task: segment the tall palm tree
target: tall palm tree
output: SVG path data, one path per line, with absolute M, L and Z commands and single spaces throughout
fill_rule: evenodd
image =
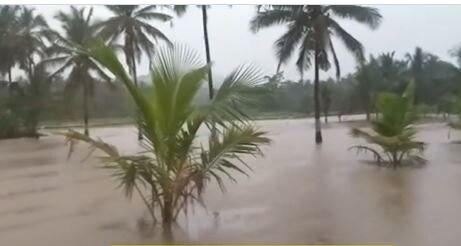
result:
M 328 70 L 331 66 L 328 55 L 332 55 L 337 77 L 340 78 L 340 71 L 339 62 L 331 38 L 335 36 L 343 42 L 347 49 L 353 53 L 357 60 L 363 61 L 363 45 L 349 33 L 336 21 L 336 17 L 353 20 L 366 25 L 373 29 L 378 27 L 381 20 L 381 16 L 378 10 L 374 8 L 352 5 L 278 5 L 259 8 L 257 14 L 251 21 L 250 25 L 253 32 L 257 32 L 261 29 L 280 24 L 286 24 L 288 29 L 275 43 L 276 54 L 279 61 L 278 70 L 282 64 L 286 63 L 291 56 L 294 50 L 299 46 L 299 52 L 296 66 L 301 74 L 312 65 L 312 58 L 314 62 L 315 77 L 314 84 L 315 127 L 316 129 L 315 140 L 317 144 L 322 142 L 320 115 L 319 92 L 319 69 Z
M 21 68 L 25 71 L 29 78 L 33 76 L 33 72 L 35 64 L 34 55 L 38 55 L 44 58 L 46 46 L 45 40 L 49 39 L 51 34 L 48 28 L 48 24 L 44 18 L 41 14 L 35 14 L 33 8 L 22 7 L 17 22 L 17 41 L 16 45 L 18 46 L 18 61 Z
M 424 77 L 423 72 L 424 66 L 428 57 L 428 56 L 420 47 L 416 47 L 413 54 L 407 53 L 406 57 L 409 64 L 409 69 L 410 75 L 415 81 L 416 88 L 415 91 L 415 103 L 419 103 L 423 101 L 425 97 L 425 92 L 427 91 L 426 86 L 426 81 L 424 81 Z
M 96 26 L 101 27 L 100 32 L 102 36 L 109 39 L 112 43 L 117 42 L 119 38 L 123 38 L 123 49 L 126 61 L 136 86 L 138 85 L 137 77 L 136 64 L 140 62 L 142 54 L 146 54 L 150 61 L 153 57 L 156 43 L 161 40 L 170 43 L 169 39 L 156 27 L 147 22 L 153 20 L 166 22 L 172 19 L 170 15 L 160 12 L 156 12 L 157 6 L 153 5 L 144 6 L 136 5 L 107 5 L 106 7 L 114 15 Z M 140 115 L 138 112 L 138 139 L 142 140 L 142 133 L 140 125 Z
M 37 56 L 43 59 L 45 56 L 46 45 L 45 40 L 50 40 L 51 33 L 48 28 L 48 24 L 42 15 L 33 13 L 36 11 L 32 8 L 22 7 L 17 22 L 17 40 L 16 44 L 18 48 L 17 50 L 18 60 L 20 68 L 24 70 L 28 78 L 28 85 L 25 87 L 27 96 L 26 98 L 28 111 L 25 116 L 25 123 L 28 134 L 38 136 L 37 132 L 37 128 L 39 117 L 43 102 L 42 97 L 42 89 L 44 89 L 47 82 L 46 76 L 47 74 L 44 68 L 41 64 L 36 64 L 35 60 Z
M 19 8 L 19 6 L 5 5 L 0 6 L 0 58 L 0 72 L 2 75 L 7 74 L 8 76 L 8 83 L 10 87 L 12 83 L 12 76 L 11 71 L 15 64 L 16 64 L 17 58 L 15 54 L 16 48 L 14 45 L 15 41 L 14 42 L 16 32 L 15 29 L 17 27 L 17 23 Z
M 368 121 L 372 120 L 370 116 L 373 108 L 373 103 L 377 97 L 376 92 L 385 89 L 380 87 L 382 79 L 380 65 L 377 59 L 370 55 L 369 61 L 361 63 L 357 68 L 355 75 L 355 91 L 357 94 L 366 115 L 366 120 Z
M 407 78 L 406 74 L 408 70 L 408 64 L 406 61 L 397 59 L 395 57 L 395 51 L 391 51 L 393 52 L 388 52 L 380 54 L 377 59 L 379 60 L 380 68 L 382 77 L 381 88 L 379 89 L 387 89 L 394 92 L 398 93 L 402 92 L 405 88 L 407 82 Z
M 86 135 L 89 135 L 88 123 L 89 117 L 88 101 L 93 86 L 97 79 L 96 75 L 109 82 L 110 78 L 100 69 L 96 63 L 87 57 L 75 51 L 76 49 L 85 47 L 91 44 L 96 40 L 97 34 L 92 22 L 92 15 L 93 11 L 92 7 L 88 12 L 85 8 L 77 8 L 71 5 L 69 14 L 60 11 L 56 14 L 55 18 L 60 21 L 64 32 L 63 36 L 57 32 L 53 32 L 53 45 L 46 51 L 53 57 L 44 61 L 44 64 L 54 65 L 59 64 L 59 68 L 51 74 L 50 78 L 69 69 L 70 72 L 67 78 L 67 83 L 65 89 L 65 95 L 67 95 L 81 86 L 83 94 L 84 130 Z

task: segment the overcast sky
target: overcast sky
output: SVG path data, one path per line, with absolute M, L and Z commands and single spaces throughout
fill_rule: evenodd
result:
M 456 61 L 448 55 L 448 50 L 461 43 L 461 33 L 459 32 L 461 5 L 376 5 L 383 17 L 382 25 L 376 30 L 371 30 L 366 27 L 347 20 L 339 20 L 340 24 L 364 44 L 366 55 L 384 52 L 395 51 L 398 58 L 403 57 L 406 52 L 412 52 L 417 45 L 449 62 Z M 245 63 L 255 63 L 265 74 L 274 74 L 277 63 L 274 55 L 273 42 L 284 32 L 284 26 L 279 26 L 265 29 L 255 34 L 249 31 L 249 22 L 255 13 L 254 5 L 235 5 L 231 7 L 220 5 L 214 5 L 209 11 L 209 34 L 214 73 L 221 77 L 227 74 L 238 65 Z M 162 30 L 172 41 L 186 44 L 204 55 L 204 47 L 201 10 L 193 5 L 183 17 L 174 19 L 174 23 L 172 27 L 168 24 L 152 23 Z M 334 40 L 343 75 L 354 71 L 356 64 L 353 57 L 344 48 L 338 40 Z M 59 26 L 59 22 L 52 18 L 57 10 L 69 11 L 69 5 L 40 5 L 34 7 L 46 17 L 51 27 Z M 285 77 L 295 80 L 300 79 L 293 60 L 283 67 Z M 111 14 L 102 6 L 96 6 L 94 10 L 94 16 L 100 18 L 107 18 Z M 147 62 L 145 58 L 138 69 L 140 76 L 148 73 Z M 321 74 L 323 77 L 334 76 L 334 69 Z M 313 74 L 312 70 L 305 73 L 304 79 L 311 78 Z

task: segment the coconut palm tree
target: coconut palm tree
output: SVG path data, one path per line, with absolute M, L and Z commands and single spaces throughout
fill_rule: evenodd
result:
M 252 126 L 239 108 L 245 103 L 247 97 L 242 94 L 247 86 L 253 86 L 260 81 L 260 77 L 254 68 L 241 66 L 230 74 L 224 81 L 210 104 L 199 104 L 194 100 L 207 76 L 209 64 L 202 64 L 196 53 L 182 46 L 168 47 L 158 51 L 151 76 L 153 86 L 149 94 L 144 93 L 134 85 L 134 79 L 128 75 L 112 50 L 103 44 L 101 44 L 87 52 L 83 51 L 113 73 L 125 86 L 141 112 L 143 121 L 141 125 L 145 139 L 146 154 L 132 155 L 123 155 L 113 146 L 100 140 L 95 140 L 71 130 L 65 134 L 72 144 L 76 140 L 87 142 L 104 152 L 108 157 L 104 159 L 107 165 L 112 171 L 129 197 L 134 191 L 141 196 L 154 221 L 160 216 L 164 234 L 168 240 L 172 235 L 172 224 L 181 213 L 186 213 L 189 206 L 195 201 L 201 201 L 201 195 L 208 182 L 213 179 L 224 189 L 222 175 L 234 180 L 235 171 L 246 174 L 245 166 L 250 168 L 242 156 L 260 154 L 259 146 L 270 142 L 265 133 Z M 199 128 L 206 126 L 210 130 L 215 125 L 220 129 L 203 140 L 197 140 Z
M 408 62 L 395 58 L 395 51 L 390 52 L 386 52 L 379 55 L 377 59 L 378 59 L 381 72 L 382 80 L 380 85 L 380 89 L 386 89 L 391 91 L 400 93 L 404 90 L 408 79 L 406 75 L 408 71 Z
M 426 97 L 424 95 L 427 91 L 427 87 L 426 82 L 424 79 L 424 67 L 426 62 L 428 58 L 428 54 L 423 51 L 421 47 L 416 47 L 413 54 L 408 53 L 405 55 L 407 59 L 409 66 L 409 71 L 411 78 L 415 81 L 416 85 L 415 101 L 417 104 L 423 102 Z
M 414 90 L 415 84 L 413 80 L 407 87 L 405 91 L 401 96 L 391 93 L 382 93 L 377 100 L 377 108 L 381 115 L 379 118 L 371 122 L 372 133 L 358 128 L 351 128 L 351 136 L 365 139 L 369 143 L 378 146 L 380 149 L 365 145 L 359 145 L 353 146 L 349 149 L 356 149 L 358 152 L 363 151 L 373 153 L 378 163 L 388 166 L 397 167 L 405 164 L 412 165 L 425 163 L 425 161 L 420 155 L 424 149 L 425 143 L 415 140 L 415 136 L 417 132 L 413 125 L 415 121 L 416 117 L 413 103 L 414 99 Z
M 53 56 L 42 63 L 49 65 L 59 65 L 59 68 L 50 75 L 50 78 L 65 71 L 70 71 L 67 78 L 67 83 L 65 89 L 65 95 L 69 95 L 78 88 L 82 88 L 83 98 L 83 105 L 84 131 L 86 135 L 89 135 L 88 123 L 89 119 L 89 112 L 88 103 L 93 84 L 98 81 L 98 77 L 106 81 L 110 81 L 110 77 L 105 74 L 94 61 L 79 53 L 75 50 L 92 44 L 97 39 L 97 33 L 92 22 L 92 17 L 93 9 L 91 8 L 87 12 L 85 8 L 77 8 L 71 5 L 69 14 L 61 11 L 56 14 L 55 18 L 60 21 L 64 32 L 64 36 L 54 31 L 52 34 L 53 40 L 53 44 L 47 51 L 48 55 Z
M 340 75 L 339 62 L 331 38 L 336 37 L 342 41 L 347 49 L 352 52 L 355 57 L 358 61 L 363 61 L 363 45 L 340 25 L 335 18 L 351 19 L 374 29 L 378 27 L 381 20 L 381 16 L 376 8 L 352 5 L 272 5 L 274 6 L 260 7 L 257 14 L 251 21 L 250 25 L 253 32 L 275 25 L 286 24 L 288 28 L 286 32 L 275 42 L 276 55 L 279 62 L 277 70 L 279 70 L 281 65 L 287 62 L 296 48 L 300 47 L 296 64 L 301 76 L 305 70 L 311 67 L 313 58 L 315 75 L 314 86 L 315 126 L 316 130 L 315 139 L 316 143 L 322 143 L 320 116 L 319 87 L 319 69 L 328 70 L 331 66 L 329 54 L 331 54 L 338 79 Z
M 371 120 L 370 116 L 373 108 L 373 104 L 376 99 L 376 92 L 385 89 L 380 87 L 383 79 L 381 75 L 381 68 L 378 60 L 372 56 L 370 56 L 369 61 L 364 62 L 359 65 L 355 74 L 355 90 L 357 93 L 358 97 L 365 112 L 367 121 Z
M 172 19 L 170 15 L 160 12 L 156 12 L 157 6 L 155 5 L 142 6 L 138 5 L 107 5 L 106 7 L 114 15 L 108 19 L 97 24 L 98 27 L 101 27 L 100 33 L 104 38 L 108 38 L 112 43 L 116 43 L 119 38 L 123 38 L 123 50 L 128 67 L 136 85 L 138 84 L 137 75 L 136 64 L 140 62 L 142 54 L 147 55 L 150 61 L 153 58 L 155 46 L 158 41 L 164 41 L 170 43 L 169 39 L 157 28 L 147 22 L 154 20 L 162 22 L 166 22 Z M 142 140 L 142 134 L 139 116 L 138 117 L 138 139 Z
M 36 58 L 39 57 L 43 59 L 45 57 L 46 41 L 49 41 L 51 33 L 48 28 L 48 24 L 42 15 L 33 13 L 36 11 L 32 8 L 22 7 L 17 21 L 16 36 L 17 55 L 20 68 L 24 70 L 28 78 L 28 84 L 24 86 L 26 97 L 24 100 L 26 105 L 27 111 L 25 115 L 24 123 L 26 128 L 27 134 L 31 136 L 38 136 L 37 128 L 40 112 L 43 105 L 42 90 L 47 87 L 46 71 L 41 64 L 37 65 Z
M 18 56 L 20 66 L 26 73 L 30 77 L 32 77 L 35 64 L 34 57 L 35 55 L 39 55 L 43 58 L 45 55 L 46 43 L 45 41 L 50 39 L 51 34 L 48 28 L 48 24 L 44 18 L 41 14 L 35 14 L 33 8 L 22 7 L 17 21 L 17 36 Z
M 19 6 L 11 5 L 2 5 L 0 8 L 0 56 L 3 59 L 0 59 L 0 72 L 2 75 L 7 74 L 8 76 L 8 83 L 10 88 L 12 82 L 12 77 L 11 70 L 15 65 L 17 60 L 16 53 L 17 50 L 15 46 L 16 31 L 19 8 Z
M 17 134 L 10 135 L 13 137 L 18 136 L 38 136 L 36 129 L 41 101 L 39 99 L 40 95 L 39 74 L 44 74 L 40 70 L 35 76 L 34 72 L 37 55 L 42 55 L 45 48 L 45 44 L 44 40 L 48 38 L 47 34 L 48 27 L 46 22 L 42 15 L 35 15 L 34 9 L 25 7 L 2 6 L 0 9 L 0 31 L 1 35 L 0 44 L 0 53 L 2 57 L 0 64 L 0 72 L 8 73 L 9 87 L 8 109 L 19 119 L 19 122 Z M 17 82 L 12 87 L 11 68 L 19 63 L 19 67 L 24 70 L 27 76 L 27 83 L 20 86 Z

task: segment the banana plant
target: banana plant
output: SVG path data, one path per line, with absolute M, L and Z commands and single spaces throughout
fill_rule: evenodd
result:
M 240 110 L 248 97 L 246 89 L 259 83 L 261 76 L 256 68 L 249 66 L 241 66 L 228 75 L 209 104 L 197 104 L 194 99 L 202 85 L 207 79 L 210 64 L 202 64 L 197 54 L 184 46 L 177 45 L 159 48 L 151 71 L 152 88 L 149 93 L 141 92 L 121 63 L 112 49 L 101 43 L 80 52 L 94 60 L 114 75 L 127 89 L 142 115 L 142 132 L 145 137 L 143 141 L 145 150 L 142 154 L 122 155 L 116 147 L 99 139 L 93 139 L 72 129 L 64 133 L 72 149 L 74 144 L 81 141 L 88 143 L 95 149 L 101 150 L 106 155 L 103 159 L 104 166 L 110 170 L 128 197 L 135 193 L 140 195 L 154 222 L 160 221 L 163 227 L 163 234 L 166 239 L 172 239 L 172 226 L 180 214 L 187 213 L 188 207 L 195 203 L 202 203 L 201 196 L 207 184 L 213 181 L 224 190 L 224 176 L 234 181 L 237 173 L 247 174 L 251 168 L 246 157 L 262 155 L 260 147 L 270 143 L 267 133 L 252 125 L 248 116 Z M 210 132 L 211 127 L 217 129 L 208 135 L 205 141 L 197 139 L 200 128 Z
M 425 147 L 425 143 L 415 140 L 417 131 L 414 125 L 416 118 L 416 114 L 414 108 L 414 91 L 415 85 L 413 81 L 408 84 L 406 89 L 401 96 L 391 93 L 384 93 L 380 94 L 377 100 L 376 106 L 380 116 L 375 120 L 371 122 L 371 126 L 372 132 L 357 128 L 351 128 L 351 136 L 365 139 L 371 145 L 359 145 L 353 146 L 348 149 L 354 149 L 358 152 L 371 152 L 374 156 L 378 164 L 393 167 L 397 167 L 407 165 L 415 165 L 427 162 L 421 155 Z

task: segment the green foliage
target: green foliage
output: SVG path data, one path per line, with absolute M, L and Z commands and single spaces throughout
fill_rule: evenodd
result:
M 41 14 L 34 14 L 34 8 L 14 6 L 0 6 L 0 55 L 2 58 L 0 62 L 0 74 L 8 73 L 8 83 L 5 89 L 9 92 L 2 108 L 2 124 L 3 129 L 0 137 L 11 137 L 38 136 L 37 129 L 38 121 L 41 110 L 40 109 L 43 98 L 41 94 L 43 90 L 40 75 L 44 74 L 42 67 L 36 64 L 36 59 L 44 56 L 45 45 L 49 38 L 50 32 L 47 23 Z M 18 65 L 25 73 L 28 81 L 13 81 L 11 70 L 16 65 Z
M 307 80 L 307 82 L 300 81 L 296 82 L 284 79 L 282 71 L 271 76 L 266 76 L 265 78 L 267 82 L 260 85 L 253 89 L 255 93 L 254 94 L 252 103 L 244 106 L 251 114 L 256 116 L 269 113 L 291 113 L 300 114 L 298 113 L 306 114 L 312 111 L 312 87 Z
M 380 146 L 380 151 L 373 147 L 361 145 L 354 146 L 350 148 L 360 151 L 365 151 L 372 152 L 379 163 L 382 164 L 395 167 L 405 165 L 411 165 L 420 164 L 426 161 L 419 155 L 424 149 L 424 143 L 415 140 L 415 136 L 417 132 L 413 125 L 416 118 L 413 104 L 414 98 L 414 81 L 408 84 L 404 93 L 400 96 L 389 93 L 384 93 L 379 96 L 377 103 L 377 109 L 380 114 L 379 118 L 371 122 L 372 133 L 356 128 L 352 128 L 351 133 L 352 137 L 359 137 L 364 139 L 370 144 Z M 383 158 L 387 158 L 386 162 Z
M 10 138 L 15 137 L 20 135 L 21 130 L 20 128 L 21 124 L 21 120 L 15 113 L 10 110 L 6 110 L 2 112 L 0 112 L 0 139 Z
M 84 141 L 105 152 L 107 156 L 104 161 L 128 196 L 135 192 L 141 195 L 155 222 L 159 214 L 166 234 L 171 233 L 171 224 L 181 212 L 187 213 L 188 206 L 194 202 L 201 202 L 201 195 L 207 183 L 212 180 L 216 181 L 220 187 L 224 189 L 223 175 L 234 181 L 235 172 L 246 173 L 249 166 L 243 156 L 254 156 L 262 153 L 259 146 L 270 142 L 264 131 L 259 130 L 250 124 L 245 114 L 239 109 L 245 101 L 247 86 L 255 86 L 260 80 L 257 71 L 251 67 L 239 67 L 226 78 L 211 102 L 205 105 L 197 105 L 194 100 L 207 75 L 209 65 L 201 63 L 196 53 L 182 46 L 162 48 L 158 51 L 152 72 L 152 88 L 146 96 L 135 85 L 112 50 L 101 43 L 87 51 L 80 51 L 95 60 L 117 77 L 124 85 L 140 110 L 143 119 L 142 128 L 145 137 L 144 146 L 146 150 L 145 154 L 125 156 L 119 154 L 116 148 L 99 140 L 94 140 L 79 133 L 71 130 L 65 134 L 72 143 L 76 140 Z M 204 142 L 198 139 L 198 130 L 205 127 L 214 129 Z

